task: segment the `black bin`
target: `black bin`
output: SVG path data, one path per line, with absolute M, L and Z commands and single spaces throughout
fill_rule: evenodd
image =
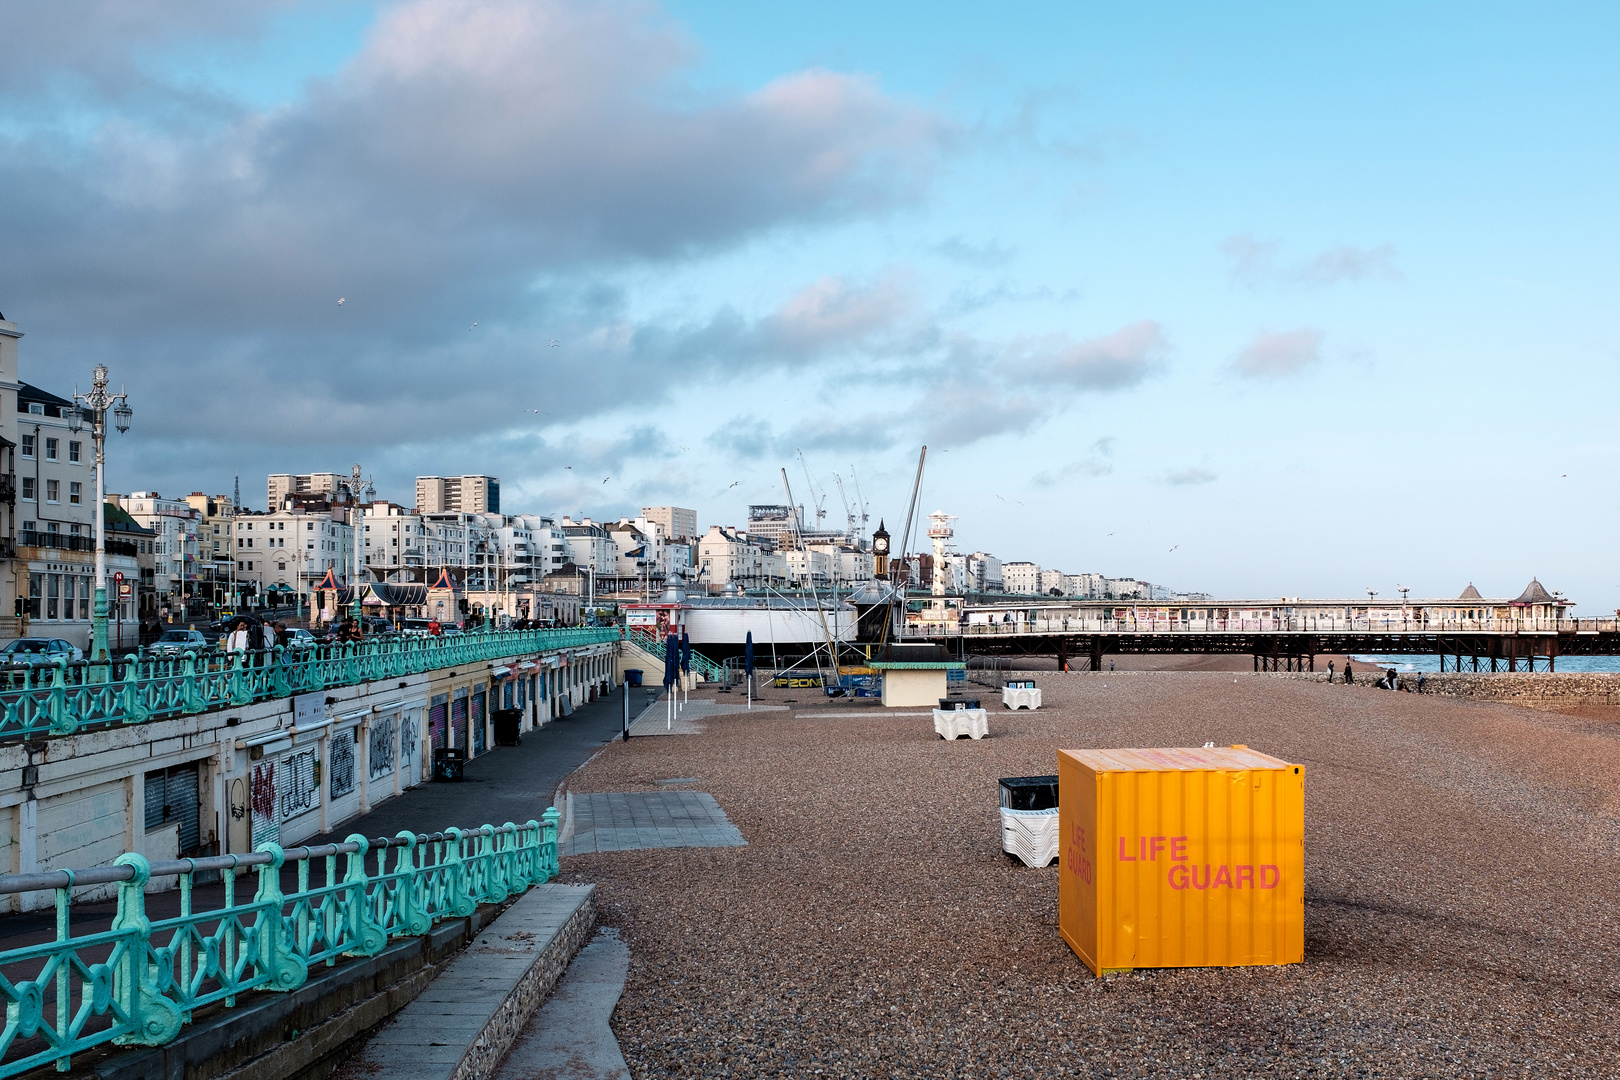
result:
M 515 708 L 493 710 L 492 717 L 494 739 L 497 746 L 520 746 L 522 710 Z
M 963 697 L 949 697 L 939 699 L 939 708 L 945 711 L 975 709 L 981 708 L 980 699 Z
M 629 686 L 638 687 L 642 686 L 643 671 L 640 669 L 625 669 L 623 673 L 626 682 Z
M 433 781 L 460 782 L 464 780 L 464 767 L 466 759 L 466 751 L 461 748 L 439 748 L 434 750 L 433 759 Z
M 999 783 L 1001 808 L 1028 811 L 1056 809 L 1058 805 L 1058 777 L 1054 775 L 1000 778 Z

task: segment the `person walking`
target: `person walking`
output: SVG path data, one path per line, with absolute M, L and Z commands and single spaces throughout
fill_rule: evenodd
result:
M 250 646 L 250 635 L 248 629 L 248 623 L 244 620 L 239 620 L 234 623 L 226 639 L 225 646 L 226 652 L 230 654 L 246 653 Z
M 1328 674 L 1327 681 L 1328 684 L 1332 684 L 1334 680 L 1334 676 L 1335 662 L 1330 660 L 1328 663 L 1327 670 Z
M 1353 673 L 1352 666 L 1348 658 L 1344 668 L 1344 682 L 1347 686 L 1353 684 Z

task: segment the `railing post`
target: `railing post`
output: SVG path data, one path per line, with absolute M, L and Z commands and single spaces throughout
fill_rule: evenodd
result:
M 273 695 L 278 698 L 290 696 L 292 692 L 288 672 L 288 651 L 285 646 L 276 645 L 270 658 L 273 664 L 272 683 Z
M 79 725 L 79 718 L 71 714 L 67 706 L 65 671 L 65 661 L 59 659 L 55 661 L 48 701 L 48 714 L 51 733 L 62 735 L 74 733 Z
M 143 699 L 141 682 L 136 673 L 139 665 L 135 662 L 127 665 L 121 693 L 121 706 L 125 723 L 143 723 L 150 715 L 150 710 Z
M 478 902 L 469 894 L 467 869 L 462 849 L 465 832 L 456 826 L 444 829 L 450 851 L 445 860 L 445 883 L 448 908 L 447 914 L 458 917 L 470 916 L 476 909 Z
M 182 686 L 183 714 L 194 714 L 204 711 L 203 697 L 198 682 L 196 656 L 195 650 L 187 650 L 182 665 Z
M 345 841 L 358 844 L 358 850 L 347 856 L 345 884 L 348 888 L 347 917 L 347 929 L 349 948 L 345 951 L 350 955 L 373 956 L 387 944 L 387 933 L 372 915 L 367 895 L 367 886 L 371 883 L 364 866 L 369 849 L 369 840 L 360 834 L 350 834 Z
M 486 824 L 479 843 L 481 860 L 484 864 L 483 902 L 500 903 L 505 901 L 511 892 L 503 847 L 493 825 Z
M 251 688 L 244 674 L 248 651 L 244 649 L 235 652 L 228 681 L 228 699 L 231 706 L 240 706 L 250 704 L 253 699 Z
M 266 841 L 255 850 L 272 855 L 271 863 L 259 865 L 259 883 L 254 903 L 260 909 L 256 924 L 257 936 L 257 967 L 268 979 L 261 988 L 281 992 L 291 991 L 303 985 L 308 976 L 307 961 L 294 953 L 288 941 L 283 909 L 285 898 L 280 885 L 280 872 L 286 858 L 282 846 Z
M 544 824 L 541 842 L 542 870 L 540 881 L 548 880 L 556 874 L 560 867 L 557 836 L 560 813 L 555 806 L 547 808 L 543 815 Z
M 109 959 L 112 970 L 112 997 L 127 1018 L 131 1029 L 113 1040 L 120 1045 L 163 1045 L 178 1036 L 182 1023 L 182 1012 L 177 1004 L 157 991 L 150 926 L 144 907 L 144 888 L 150 878 L 150 863 L 139 853 L 125 853 L 114 862 L 132 869 L 132 878 L 118 885 L 117 914 L 110 929 L 122 939 Z
M 396 879 L 395 898 L 396 925 L 392 931 L 395 936 L 422 936 L 430 931 L 433 919 L 419 900 L 419 881 L 414 853 L 418 843 L 417 834 L 404 829 L 395 835 L 403 844 L 396 857 L 393 875 Z

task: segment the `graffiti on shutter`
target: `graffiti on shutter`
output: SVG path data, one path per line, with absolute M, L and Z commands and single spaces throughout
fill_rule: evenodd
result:
M 357 780 L 356 776 L 355 729 L 355 731 L 338 731 L 332 737 L 330 759 L 330 793 L 333 798 L 338 798 L 355 790 Z
M 369 779 L 374 780 L 382 776 L 391 774 L 394 768 L 393 755 L 393 744 L 395 725 L 395 717 L 389 716 L 373 720 L 369 735 L 368 752 L 368 771 Z
M 415 712 L 403 715 L 401 723 L 400 763 L 403 769 L 409 771 L 412 763 L 416 758 L 418 750 L 418 718 Z
M 290 755 L 282 760 L 277 794 L 281 821 L 286 822 L 297 816 L 315 809 L 318 804 L 319 786 L 319 765 L 315 749 Z
M 485 711 L 486 693 L 481 690 L 472 696 L 471 703 L 471 718 L 472 750 L 475 755 L 484 753 L 486 737 L 485 726 Z
M 447 732 L 448 698 L 445 694 L 433 697 L 429 712 L 429 723 L 432 748 L 437 749 L 447 747 Z
M 250 794 L 251 820 L 251 844 L 256 851 L 260 844 L 279 841 L 279 819 L 277 814 L 276 771 L 274 760 L 255 765 L 252 772 Z

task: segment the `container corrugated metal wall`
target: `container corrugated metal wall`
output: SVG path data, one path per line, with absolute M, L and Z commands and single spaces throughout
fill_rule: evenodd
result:
M 1303 961 L 1303 768 L 1241 746 L 1228 748 L 1059 751 L 1060 862 L 1059 913 L 1061 935 L 1094 972 L 1145 967 L 1268 965 Z

